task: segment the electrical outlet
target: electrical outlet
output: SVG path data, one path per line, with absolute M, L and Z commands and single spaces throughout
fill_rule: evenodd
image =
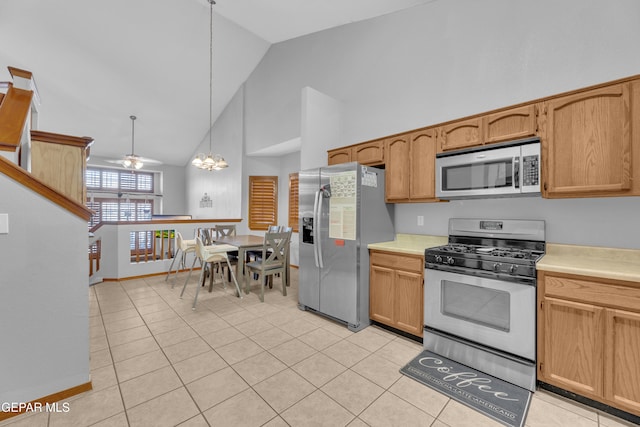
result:
M 417 217 L 417 225 L 419 226 L 423 226 L 424 224 L 424 216 L 420 215 L 418 216 Z

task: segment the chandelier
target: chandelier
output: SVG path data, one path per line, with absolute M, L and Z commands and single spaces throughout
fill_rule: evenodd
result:
M 131 154 L 127 154 L 122 161 L 122 163 L 125 167 L 135 169 L 141 169 L 144 164 L 139 156 L 135 155 L 134 146 L 134 125 L 136 118 L 136 116 L 131 115 L 130 118 L 132 122 L 132 147 Z
M 193 166 L 207 171 L 220 170 L 228 167 L 228 164 L 220 154 L 212 154 L 212 129 L 213 123 L 212 100 L 213 63 L 213 5 L 216 4 L 214 0 L 208 0 L 210 5 L 210 45 L 209 54 L 210 52 L 209 63 L 210 70 L 209 77 L 209 153 L 206 155 L 202 153 L 197 154 L 191 163 Z

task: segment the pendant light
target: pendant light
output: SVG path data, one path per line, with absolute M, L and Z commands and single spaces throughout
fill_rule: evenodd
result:
M 132 145 L 131 154 L 126 155 L 122 163 L 125 167 L 135 169 L 137 170 L 142 168 L 144 164 L 139 156 L 135 155 L 134 146 L 134 125 L 136 118 L 136 116 L 131 115 L 130 118 L 132 122 Z
M 209 65 L 210 69 L 209 80 L 210 85 L 209 88 L 209 151 L 208 156 L 201 152 L 192 160 L 191 164 L 197 168 L 210 171 L 223 169 L 229 166 L 220 154 L 212 154 L 212 128 L 213 124 L 212 101 L 213 62 L 213 5 L 216 4 L 215 0 L 208 0 L 210 5 L 210 50 Z

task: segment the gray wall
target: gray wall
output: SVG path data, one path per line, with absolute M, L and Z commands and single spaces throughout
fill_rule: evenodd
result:
M 274 45 L 246 83 L 245 110 L 245 144 L 249 152 L 298 136 L 301 121 L 305 123 L 302 94 L 306 86 L 340 102 L 341 108 L 340 129 L 331 140 L 314 139 L 313 151 L 317 152 L 417 128 L 640 73 L 640 55 L 633 55 L 640 36 L 640 1 L 620 0 L 613 3 L 600 0 L 531 1 L 517 0 L 448 0 L 438 1 L 386 16 L 325 31 Z M 635 218 L 640 209 L 638 198 L 617 198 L 570 200 L 533 199 L 504 199 L 396 206 L 396 229 L 400 232 L 446 235 L 449 217 L 503 217 L 540 218 L 546 220 L 550 242 L 639 248 L 640 232 Z M 416 215 L 425 215 L 425 227 L 416 226 Z M 305 168 L 326 164 L 326 154 L 313 165 L 305 163 Z M 309 140 L 302 139 L 302 152 Z
M 89 308 L 87 246 L 87 222 L 0 173 L 0 212 L 9 214 L 9 234 L 0 234 L 0 331 L 2 343 L 0 353 L 0 402 L 27 402 L 89 382 Z

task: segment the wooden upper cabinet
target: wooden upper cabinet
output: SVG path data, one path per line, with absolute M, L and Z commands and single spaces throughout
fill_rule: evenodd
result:
M 387 202 L 416 202 L 435 201 L 435 165 L 437 128 L 428 128 L 386 139 L 385 146 L 386 171 L 385 178 L 385 194 Z
M 352 161 L 356 161 L 362 164 L 372 166 L 385 164 L 384 160 L 385 140 L 383 139 L 360 144 L 352 147 Z
M 470 119 L 455 122 L 441 127 L 438 136 L 438 152 L 476 146 L 484 144 L 483 121 L 481 116 L 476 118 Z
M 385 176 L 385 199 L 390 202 L 397 201 L 408 200 L 410 193 L 410 147 L 410 135 L 405 134 L 389 138 L 385 142 L 386 155 Z
M 546 120 L 546 129 L 542 132 L 544 177 L 543 194 L 547 197 L 579 197 L 617 195 L 623 195 L 631 190 L 631 123 L 632 119 L 630 101 L 631 83 L 623 83 L 549 100 L 544 105 Z
M 500 112 L 487 115 L 483 117 L 484 139 L 484 143 L 486 144 L 519 139 L 529 137 L 536 135 L 537 130 L 536 119 L 536 108 L 535 104 L 531 104 L 524 106 L 515 108 Z
M 353 157 L 351 155 L 352 151 L 351 147 L 344 147 L 346 148 L 341 148 L 328 151 L 328 165 L 332 165 L 351 162 Z
M 411 133 L 410 136 L 410 199 L 415 200 L 435 200 L 435 159 L 437 148 L 436 140 L 437 138 L 437 132 L 435 128 L 430 128 Z

